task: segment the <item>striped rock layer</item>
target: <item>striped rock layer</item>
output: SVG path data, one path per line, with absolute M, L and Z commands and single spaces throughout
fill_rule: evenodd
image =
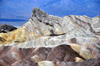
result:
M 22 64 L 30 65 L 43 66 L 47 65 L 56 66 L 78 66 L 82 66 L 82 63 L 84 64 L 83 66 L 90 66 L 94 64 L 94 66 L 99 66 L 100 64 L 99 60 L 100 56 L 100 20 L 100 16 L 97 16 L 93 18 L 90 18 L 86 16 L 80 16 L 70 15 L 63 17 L 59 17 L 47 14 L 47 13 L 36 7 L 32 10 L 32 14 L 31 17 L 27 23 L 26 23 L 16 30 L 10 32 L 4 33 L 0 33 L 0 64 L 5 66 L 6 65 L 19 66 L 17 65 L 26 66 Z M 79 61 L 83 61 L 83 62 L 79 62 Z M 89 59 L 91 60 L 86 60 Z M 40 49 L 42 50 L 39 50 Z M 88 65 L 85 65 L 86 64 Z
M 96 45 L 100 45 L 97 43 L 100 43 L 99 41 L 100 41 L 99 37 L 100 37 L 99 35 L 100 31 L 100 18 L 99 16 L 92 18 L 90 18 L 86 16 L 77 16 L 71 15 L 63 17 L 59 17 L 51 15 L 48 15 L 47 13 L 36 7 L 32 10 L 32 15 L 28 22 L 26 23 L 16 30 L 6 33 L 0 33 L 0 37 L 3 39 L 0 39 L 0 44 L 1 46 L 4 45 L 16 44 L 32 41 L 33 43 L 33 44 L 41 46 L 41 44 L 35 44 L 35 42 L 37 43 L 39 39 L 43 37 L 43 39 L 48 40 L 53 37 L 56 36 L 54 39 L 56 38 L 56 40 L 68 40 L 74 38 L 75 38 L 77 42 L 73 42 L 76 43 L 87 43 L 87 42 L 91 43 L 95 43 Z M 46 44 L 48 45 L 43 44 L 42 46 L 48 46 L 51 44 Z M 68 43 L 68 41 L 64 41 L 67 43 Z M 37 46 L 32 45 L 35 47 Z M 53 46 L 55 45 L 50 45 Z
M 96 55 L 94 53 L 95 58 L 96 57 L 98 57 L 98 58 L 91 59 L 88 60 L 83 57 L 80 55 L 75 51 L 70 47 L 72 46 L 66 45 L 61 45 L 57 46 L 53 48 L 47 48 L 43 47 L 37 48 L 20 48 L 12 46 L 6 46 L 0 47 L 0 66 L 100 66 L 100 57 L 99 58 L 98 56 L 97 55 L 98 54 L 100 56 L 100 54 L 100 53 L 99 53 L 96 53 Z

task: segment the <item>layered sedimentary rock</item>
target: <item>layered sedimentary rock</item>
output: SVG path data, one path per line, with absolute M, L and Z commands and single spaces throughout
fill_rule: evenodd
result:
M 28 22 L 23 25 L 23 26 L 16 30 L 12 32 L 9 32 L 5 34 L 0 34 L 0 37 L 4 38 L 7 41 L 0 43 L 4 45 L 7 44 L 15 43 L 13 44 L 20 43 L 31 41 L 34 40 L 32 41 L 36 40 L 35 41 L 42 37 L 45 38 L 45 37 L 48 38 L 54 36 L 59 36 L 62 38 L 60 39 L 68 40 L 72 38 L 76 38 L 78 44 L 79 43 L 85 43 L 87 42 L 92 43 L 96 43 L 98 46 L 97 42 L 98 44 L 100 40 L 99 39 L 99 35 L 100 29 L 99 31 L 100 24 L 99 26 L 100 18 L 99 16 L 92 18 L 90 18 L 86 16 L 77 16 L 71 15 L 63 17 L 59 17 L 47 14 L 47 13 L 36 7 L 35 7 L 32 12 L 32 15 Z M 58 39 L 59 41 L 59 38 Z
M 0 64 L 6 66 L 4 65 L 19 66 L 19 65 L 24 66 L 46 66 L 48 65 L 53 66 L 90 66 L 94 65 L 95 66 L 100 66 L 100 27 L 100 16 L 94 17 L 95 18 L 90 18 L 86 16 L 80 16 L 70 15 L 63 17 L 61 17 L 50 15 L 40 9 L 36 7 L 32 10 L 32 14 L 31 17 L 27 23 L 26 23 L 16 30 L 10 32 L 4 33 L 0 33 Z M 91 60 L 88 60 L 89 59 Z
M 17 62 L 17 63 L 10 65 L 13 66 L 19 66 L 17 65 L 26 66 L 28 65 L 33 66 L 100 66 L 100 58 L 96 59 L 92 59 L 81 62 L 68 62 L 60 61 L 59 63 L 59 61 L 55 63 L 56 62 L 48 61 L 43 61 L 36 63 L 31 62 L 27 62 L 27 60 Z
M 49 66 L 47 65 L 53 66 L 57 66 L 55 65 L 62 66 L 78 66 L 76 65 L 83 66 L 92 66 L 92 65 L 96 66 L 100 66 L 100 57 L 95 59 L 86 60 L 84 57 L 80 56 L 77 52 L 72 49 L 70 45 L 60 45 L 58 46 L 57 46 L 53 48 L 47 48 L 43 47 L 39 48 L 20 48 L 16 47 L 12 46 L 14 47 L 8 46 L 4 47 L 0 47 L 0 65 L 3 66 L 7 66 L 7 65 L 11 66 L 9 65 L 14 66 L 18 66 L 22 65 L 20 66 L 25 66 L 29 65 L 30 66 L 34 65 L 39 66 Z M 99 52 L 98 54 L 100 55 Z M 96 55 L 95 57 L 97 57 Z

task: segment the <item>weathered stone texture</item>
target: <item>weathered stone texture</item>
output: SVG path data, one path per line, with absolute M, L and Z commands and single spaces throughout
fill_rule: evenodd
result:
M 94 17 L 95 18 L 90 18 L 86 16 L 80 16 L 70 15 L 63 17 L 59 17 L 47 14 L 47 13 L 40 9 L 36 7 L 32 10 L 32 14 L 31 17 L 27 23 L 26 23 L 16 30 L 12 31 L 9 30 L 11 29 L 6 29 L 10 31 L 11 32 L 4 33 L 0 33 L 0 66 L 100 66 L 100 23 L 100 16 Z

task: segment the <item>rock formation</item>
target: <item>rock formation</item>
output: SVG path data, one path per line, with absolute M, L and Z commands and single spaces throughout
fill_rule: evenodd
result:
M 47 13 L 36 7 L 32 10 L 32 14 L 31 17 L 27 23 L 26 23 L 16 30 L 10 32 L 4 33 L 0 33 L 0 65 L 5 66 L 7 65 L 12 66 L 34 66 L 73 66 L 100 66 L 100 27 L 99 22 L 100 24 L 100 16 L 97 16 L 93 18 L 90 18 L 86 16 L 80 16 L 70 15 L 63 17 L 59 17 L 47 14 Z
M 57 65 L 60 66 L 60 65 L 62 66 L 66 65 L 70 66 L 74 66 L 75 63 L 75 66 L 79 65 L 82 66 L 82 65 L 84 66 L 92 66 L 90 65 L 99 66 L 100 64 L 100 57 L 97 59 L 98 58 L 94 59 L 86 60 L 85 58 L 81 56 L 75 51 L 70 47 L 72 46 L 66 45 L 60 45 L 58 46 L 57 46 L 53 48 L 47 48 L 43 47 L 37 48 L 20 48 L 16 47 L 12 46 L 14 47 L 10 46 L 0 47 L 0 65 L 3 66 L 11 65 L 12 66 L 16 66 L 20 65 L 23 66 L 27 66 L 27 64 L 30 66 L 31 64 L 35 65 L 34 64 L 38 63 L 39 66 L 42 66 L 41 64 L 43 64 L 43 65 L 44 66 L 45 66 L 44 63 L 45 64 L 48 65 L 49 63 L 53 66 Z M 84 62 L 84 65 L 83 64 Z
M 13 46 L 6 46 L 0 47 L 0 66 L 8 66 L 6 65 L 13 66 L 29 66 L 27 65 L 32 66 L 36 66 L 34 65 L 39 66 L 49 66 L 47 65 L 56 66 L 92 66 L 92 65 L 96 66 L 100 66 L 100 55 L 99 53 L 96 53 L 96 55 L 93 55 L 97 58 L 93 59 L 86 60 L 86 58 L 85 58 L 80 55 L 75 51 L 72 49 L 70 45 L 60 45 L 58 46 L 57 46 L 53 48 L 48 48 L 50 47 L 46 48 L 45 47 L 35 48 L 20 48 Z M 98 58 L 97 54 L 99 55 L 99 56 Z
M 16 30 L 17 28 L 7 24 L 4 24 L 0 25 L 0 33 L 6 33 L 10 31 Z

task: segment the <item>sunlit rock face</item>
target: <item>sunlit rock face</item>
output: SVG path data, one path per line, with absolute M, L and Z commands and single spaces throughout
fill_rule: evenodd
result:
M 77 43 L 84 43 L 88 42 L 93 43 L 99 43 L 100 39 L 99 41 L 99 35 L 100 29 L 99 31 L 100 24 L 99 26 L 100 18 L 99 16 L 92 18 L 90 18 L 86 16 L 79 16 L 71 15 L 63 17 L 59 17 L 47 14 L 47 13 L 36 7 L 32 10 L 32 14 L 31 17 L 28 22 L 23 25 L 23 26 L 12 32 L 9 32 L 5 34 L 3 33 L 4 34 L 0 34 L 0 37 L 4 38 L 6 41 L 4 42 L 0 41 L 2 42 L 1 45 L 9 44 L 13 43 L 14 44 L 20 43 L 37 40 L 42 37 L 44 38 L 45 37 L 49 38 L 49 37 L 51 38 L 53 36 L 60 36 L 61 38 L 62 39 L 67 40 L 73 38 L 75 38 L 77 41 Z M 76 43 L 75 40 L 74 43 Z
M 100 27 L 99 22 L 100 24 L 100 16 L 94 17 L 95 18 L 90 18 L 86 16 L 80 16 L 70 15 L 63 17 L 59 17 L 47 14 L 47 13 L 36 7 L 32 10 L 32 14 L 28 22 L 26 23 L 16 30 L 10 32 L 4 33 L 0 33 L 0 64 L 6 66 L 6 65 L 17 66 L 21 65 L 22 66 L 44 66 L 50 65 L 51 66 L 89 66 L 93 65 L 96 66 L 100 66 Z

